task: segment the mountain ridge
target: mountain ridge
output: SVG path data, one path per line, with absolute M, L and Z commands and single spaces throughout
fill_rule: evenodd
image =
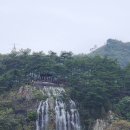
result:
M 98 48 L 90 53 L 89 52 L 89 56 L 93 56 L 91 57 L 98 55 L 102 57 L 106 57 L 111 58 L 117 60 L 117 61 L 121 66 L 122 67 L 126 67 L 130 62 L 130 56 L 129 58 L 130 54 L 130 42 L 124 42 L 114 39 L 108 39 L 106 43 L 106 44 L 99 48 Z

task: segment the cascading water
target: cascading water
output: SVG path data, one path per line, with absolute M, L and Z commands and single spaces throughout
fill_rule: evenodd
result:
M 66 100 L 63 95 L 65 95 L 66 94 L 64 89 L 60 87 L 45 87 L 40 90 L 42 92 L 43 96 L 48 96 L 48 97 L 45 101 L 41 101 L 37 109 L 37 115 L 38 115 L 36 123 L 36 130 L 80 130 L 80 122 L 78 110 L 77 110 L 75 102 L 70 99 Z
M 37 110 L 38 118 L 36 122 L 36 130 L 47 130 L 48 126 L 48 98 L 45 102 L 41 101 Z

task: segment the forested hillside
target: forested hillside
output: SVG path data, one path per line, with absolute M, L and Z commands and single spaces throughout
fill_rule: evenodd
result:
M 62 52 L 59 56 L 54 52 L 50 51 L 47 55 L 42 52 L 37 52 L 31 53 L 31 49 L 27 49 L 18 51 L 14 50 L 9 54 L 5 55 L 0 55 L 0 109 L 0 128 L 4 130 L 20 130 L 24 127 L 27 130 L 33 130 L 34 128 L 36 118 L 35 109 L 34 101 L 39 101 L 38 99 L 44 98 L 40 96 L 39 92 L 33 92 L 33 100 L 28 100 L 28 98 L 21 97 L 24 96 L 17 93 L 17 92 L 21 86 L 26 86 L 25 89 L 30 87 L 33 81 L 37 80 L 37 76 L 43 73 L 48 73 L 52 75 L 54 79 L 58 84 L 62 84 L 67 90 L 68 94 L 77 104 L 81 119 L 82 129 L 87 130 L 90 128 L 96 119 L 105 117 L 110 109 L 121 119 L 129 121 L 130 119 L 130 65 L 123 69 L 120 66 L 115 60 L 109 59 L 106 57 L 100 57 L 98 56 L 94 57 L 90 57 L 86 55 L 75 55 L 71 52 Z M 19 116 L 16 114 L 19 107 L 21 111 L 20 115 L 23 111 L 23 117 Z M 20 100 L 21 106 L 19 103 Z
M 106 56 L 113 59 L 116 59 L 118 62 L 122 67 L 126 67 L 130 62 L 130 42 L 125 43 L 121 41 L 112 39 L 108 39 L 105 45 L 95 50 L 88 55 L 92 56 L 96 56 L 97 55 L 102 56 Z

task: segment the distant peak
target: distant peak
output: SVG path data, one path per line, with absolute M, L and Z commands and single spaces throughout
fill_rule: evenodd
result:
M 108 39 L 107 42 L 107 44 L 122 44 L 124 42 L 114 39 Z

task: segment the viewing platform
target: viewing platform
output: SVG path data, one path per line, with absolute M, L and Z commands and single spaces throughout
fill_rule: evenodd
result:
M 59 86 L 57 84 L 49 82 L 39 81 L 34 81 L 33 84 L 35 87 L 39 87 L 50 86 Z

